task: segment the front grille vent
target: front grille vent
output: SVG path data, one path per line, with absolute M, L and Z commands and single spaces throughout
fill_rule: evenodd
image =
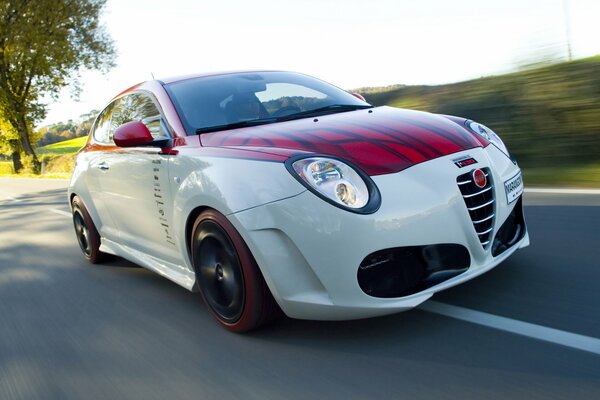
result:
M 483 188 L 479 188 L 474 181 L 473 174 L 474 170 L 457 177 L 457 183 L 472 221 L 475 230 L 483 247 L 487 248 L 491 241 L 494 226 L 495 208 L 494 188 L 492 179 L 489 168 L 481 168 L 486 177 L 486 184 Z

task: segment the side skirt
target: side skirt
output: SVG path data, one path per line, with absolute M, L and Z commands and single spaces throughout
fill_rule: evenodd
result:
M 188 271 L 184 266 L 170 263 L 156 258 L 121 244 L 115 242 L 105 238 L 101 238 L 101 242 L 100 251 L 119 256 L 154 272 L 174 282 L 190 291 L 198 291 L 195 286 L 196 278 L 194 273 Z

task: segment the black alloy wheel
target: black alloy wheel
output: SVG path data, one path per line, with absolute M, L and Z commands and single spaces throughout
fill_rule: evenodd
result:
M 243 239 L 226 217 L 214 210 L 206 210 L 198 216 L 192 229 L 191 244 L 191 254 L 201 294 L 213 317 L 225 328 L 234 332 L 244 332 L 257 328 L 281 315 L 281 311 L 273 298 L 251 253 Z
M 220 318 L 229 323 L 233 323 L 239 319 L 243 310 L 245 296 L 244 281 L 239 258 L 231 241 L 221 226 L 211 220 L 205 220 L 198 226 L 199 230 L 196 251 L 198 257 L 196 266 L 198 271 L 201 288 L 210 307 L 217 313 Z

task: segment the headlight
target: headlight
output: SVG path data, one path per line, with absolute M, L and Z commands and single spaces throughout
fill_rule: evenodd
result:
M 289 160 L 286 166 L 299 181 L 320 197 L 337 206 L 350 211 L 366 214 L 374 212 L 379 208 L 380 202 L 379 192 L 370 178 L 363 172 L 337 159 L 326 157 L 310 157 L 308 158 L 297 158 Z
M 467 121 L 466 124 L 472 131 L 481 136 L 492 143 L 509 157 L 511 157 L 509 152 L 507 148 L 503 142 L 498 135 L 489 128 L 479 123 L 472 121 Z

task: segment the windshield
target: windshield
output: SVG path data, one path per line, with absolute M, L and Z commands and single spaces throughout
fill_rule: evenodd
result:
M 174 82 L 165 86 L 180 116 L 188 135 L 238 127 L 270 123 L 365 108 L 370 106 L 347 92 L 317 79 L 301 74 L 285 72 L 250 72 L 201 77 Z

